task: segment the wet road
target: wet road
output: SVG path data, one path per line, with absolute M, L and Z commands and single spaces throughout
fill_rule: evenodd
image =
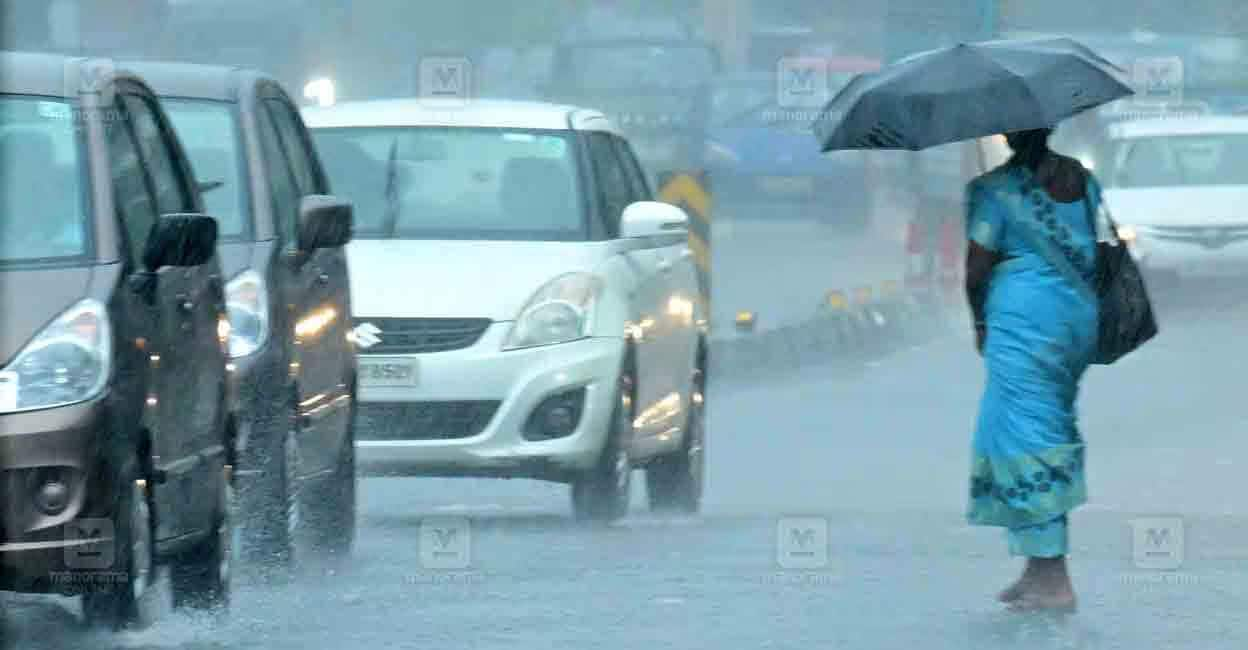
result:
M 223 626 L 172 615 L 148 631 L 111 637 L 83 632 L 72 600 L 2 596 L 9 639 L 17 648 L 149 649 L 598 648 L 950 648 L 1242 649 L 1248 646 L 1248 511 L 1244 497 L 1248 418 L 1242 377 L 1248 361 L 1242 337 L 1248 294 L 1222 287 L 1209 294 L 1165 301 L 1162 336 L 1145 350 L 1111 368 L 1095 368 L 1087 378 L 1081 404 L 1088 448 L 1091 503 L 1073 515 L 1073 566 L 1081 613 L 1064 620 L 1006 614 L 990 600 L 1018 568 L 1005 552 L 1002 532 L 963 525 L 968 440 L 983 373 L 967 339 L 952 337 L 884 359 L 854 379 L 831 379 L 816 371 L 759 386 L 740 376 L 714 385 L 710 394 L 708 493 L 704 517 L 666 520 L 645 513 L 640 488 L 630 517 L 620 525 L 593 531 L 570 522 L 564 487 L 517 481 L 371 480 L 363 482 L 361 530 L 354 561 L 336 574 L 317 574 L 278 588 L 239 585 L 233 621 Z M 1133 549 L 1132 518 L 1171 517 L 1171 546 Z M 1166 551 L 1179 568 L 1165 572 L 1136 566 L 1135 550 Z

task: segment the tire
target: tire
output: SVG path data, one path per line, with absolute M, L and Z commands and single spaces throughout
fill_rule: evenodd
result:
M 307 540 L 306 518 L 304 514 L 303 483 L 300 478 L 300 455 L 297 443 L 298 438 L 297 399 L 292 392 L 279 424 L 271 427 L 265 432 L 264 449 L 260 451 L 255 461 L 259 470 L 258 474 L 249 478 L 244 490 L 241 508 L 245 522 L 241 536 L 246 562 L 262 570 L 277 569 L 291 570 L 298 567 L 300 552 L 306 551 L 313 540 Z
M 705 379 L 704 370 L 698 368 L 693 379 L 693 394 L 680 450 L 672 454 L 657 459 L 646 468 L 647 491 L 650 509 L 656 512 L 674 512 L 684 514 L 697 514 L 701 506 L 704 482 L 705 456 Z
M 170 567 L 174 607 L 201 610 L 216 610 L 224 612 L 229 609 L 233 555 L 233 523 L 235 507 L 232 480 L 227 469 L 223 469 L 211 526 L 211 533 L 194 547 L 175 558 Z
M 123 462 L 117 475 L 116 500 L 112 514 L 113 530 L 111 574 L 122 578 L 117 581 L 95 585 L 81 597 L 82 612 L 87 625 L 94 627 L 104 627 L 119 631 L 125 629 L 142 629 L 148 627 L 154 619 L 156 570 L 154 547 L 154 526 L 152 500 L 136 457 Z
M 339 560 L 349 556 L 356 534 L 357 484 L 355 462 L 354 410 L 353 406 L 347 433 L 332 474 L 315 486 L 309 486 L 303 510 L 308 520 L 308 533 L 315 541 L 313 550 L 328 559 Z
M 604 447 L 595 466 L 575 479 L 571 488 L 571 499 L 574 518 L 579 521 L 595 523 L 608 523 L 618 520 L 627 514 L 631 490 L 632 465 L 626 444 L 631 438 L 634 416 L 635 376 L 631 362 L 626 362 L 616 382 L 614 405 Z

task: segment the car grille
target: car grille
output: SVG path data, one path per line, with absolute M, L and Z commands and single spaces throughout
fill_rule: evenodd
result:
M 1156 239 L 1193 244 L 1212 249 L 1221 248 L 1231 244 L 1248 240 L 1248 225 L 1234 225 L 1232 226 L 1202 227 L 1171 227 L 1153 226 L 1146 229 L 1146 233 Z
M 408 354 L 442 352 L 466 348 L 475 344 L 493 322 L 487 318 L 358 318 L 354 320 L 356 326 L 368 323 L 380 329 L 379 342 L 364 349 L 369 354 Z
M 483 432 L 501 405 L 501 401 L 429 401 L 425 402 L 383 403 L 358 403 L 356 434 L 357 440 L 372 441 L 421 440 L 445 440 L 471 437 Z

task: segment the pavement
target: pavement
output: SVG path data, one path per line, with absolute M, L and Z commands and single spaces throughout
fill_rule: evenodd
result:
M 1092 649 L 1241 650 L 1248 647 L 1248 510 L 1244 495 L 1248 416 L 1242 381 L 1248 353 L 1241 343 L 1248 307 L 1248 289 L 1213 285 L 1160 299 L 1162 333 L 1153 343 L 1114 366 L 1093 368 L 1086 379 L 1079 407 L 1088 453 L 1090 503 L 1073 514 L 1072 570 L 1081 605 L 1079 613 L 1062 618 L 1004 613 L 992 597 L 1019 571 L 1000 530 L 968 527 L 964 522 L 970 431 L 984 377 L 966 332 L 895 353 L 851 375 L 804 369 L 763 381 L 715 382 L 708 396 L 709 437 L 706 505 L 700 517 L 666 518 L 646 513 L 639 480 L 632 514 L 617 526 L 581 527 L 570 521 L 566 487 L 523 481 L 377 479 L 363 480 L 359 540 L 351 563 L 335 571 L 318 571 L 283 586 L 238 585 L 231 621 L 221 624 L 174 614 L 144 632 L 106 635 L 84 631 L 72 600 L 0 595 L 6 638 L 14 649 L 121 650 L 464 648 L 469 649 L 891 649 Z M 779 248 L 755 247 L 747 260 L 754 273 L 774 273 L 810 242 L 795 228 Z M 786 303 L 762 280 L 753 294 L 743 288 L 737 295 L 776 310 Z M 807 277 L 804 287 L 813 290 L 824 282 Z

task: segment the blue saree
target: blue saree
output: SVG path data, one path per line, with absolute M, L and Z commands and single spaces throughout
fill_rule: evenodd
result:
M 1096 232 L 1088 223 L 1085 201 L 1098 208 L 1099 195 L 1091 186 L 1083 199 L 1069 203 L 1057 203 L 1035 184 L 1033 173 L 1022 166 L 1002 166 L 973 180 L 967 187 L 968 238 L 1005 257 L 992 271 L 985 304 L 986 336 L 983 348 L 987 377 L 973 441 L 968 522 L 977 525 L 1005 527 L 1011 555 L 1048 558 L 1063 556 L 1068 552 L 1067 513 L 1085 502 L 1084 444 L 1076 423 L 1075 406 L 1079 383 L 1093 356 L 1097 338 L 1097 301 L 1085 282 L 1094 268 Z

